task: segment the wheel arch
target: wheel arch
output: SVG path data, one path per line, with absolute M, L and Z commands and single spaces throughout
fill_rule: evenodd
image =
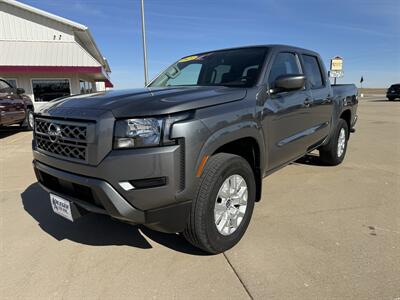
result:
M 209 157 L 218 153 L 229 153 L 241 156 L 248 161 L 253 170 L 256 182 L 256 201 L 261 200 L 262 182 L 262 176 L 266 162 L 265 147 L 264 140 L 260 131 L 258 128 L 256 123 L 250 122 L 245 122 L 243 123 L 237 124 L 226 127 L 215 132 L 208 138 L 202 149 L 198 160 L 197 167 L 201 167 L 200 166 L 204 157 Z

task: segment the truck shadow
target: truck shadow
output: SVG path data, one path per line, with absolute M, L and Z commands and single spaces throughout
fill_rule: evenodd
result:
M 26 131 L 27 130 L 18 126 L 11 126 L 9 127 L 4 127 L 0 128 L 0 139 L 2 139 L 15 134 Z
M 318 155 L 313 153 L 310 153 L 291 163 L 293 165 L 305 165 L 318 166 L 322 166 L 326 167 L 329 166 L 320 160 Z
M 114 220 L 107 216 L 95 214 L 88 214 L 77 220 L 72 223 L 53 213 L 50 203 L 48 193 L 41 188 L 39 184 L 35 183 L 27 188 L 21 195 L 22 201 L 24 208 L 38 223 L 41 229 L 59 241 L 66 239 L 82 244 L 96 246 L 105 246 L 112 245 L 129 246 L 144 249 L 152 249 L 152 245 L 146 240 L 151 238 L 151 240 L 173 250 L 184 253 L 194 255 L 206 255 L 206 253 L 199 250 L 188 243 L 181 235 L 175 234 L 166 234 L 150 230 L 142 226 L 135 226 L 127 224 Z

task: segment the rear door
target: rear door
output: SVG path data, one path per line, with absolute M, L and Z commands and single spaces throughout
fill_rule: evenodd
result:
M 264 104 L 262 121 L 265 140 L 268 141 L 268 169 L 271 170 L 305 153 L 307 146 L 305 138 L 309 124 L 308 120 L 310 116 L 309 100 L 311 102 L 311 96 L 309 90 L 305 88 L 304 89 L 295 91 L 274 93 L 269 95 Z M 271 67 L 267 74 L 268 88 L 273 90 L 275 81 L 279 76 L 294 74 L 302 74 L 302 70 L 297 52 L 280 52 L 273 58 Z
M 301 57 L 303 69 L 306 75 L 308 88 L 310 89 L 312 100 L 310 107 L 310 128 L 309 143 L 310 147 L 314 146 L 323 141 L 323 140 L 329 133 L 331 123 L 333 107 L 332 95 L 332 91 L 330 87 L 329 79 L 327 78 L 325 68 L 324 70 L 323 65 L 318 56 L 310 54 L 302 54 Z

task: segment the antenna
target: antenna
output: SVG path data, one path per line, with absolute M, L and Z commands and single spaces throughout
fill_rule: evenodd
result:
M 144 74 L 145 86 L 147 86 L 148 82 L 148 74 L 147 55 L 146 36 L 145 22 L 144 9 L 144 0 L 141 0 L 141 14 L 142 32 L 142 43 L 143 51 L 144 69 Z

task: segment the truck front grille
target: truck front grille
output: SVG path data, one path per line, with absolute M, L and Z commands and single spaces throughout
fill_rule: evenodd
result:
M 75 122 L 71 122 L 58 120 L 37 118 L 35 121 L 35 134 L 36 146 L 39 150 L 55 156 L 74 160 L 85 161 L 87 160 L 87 125 Z

